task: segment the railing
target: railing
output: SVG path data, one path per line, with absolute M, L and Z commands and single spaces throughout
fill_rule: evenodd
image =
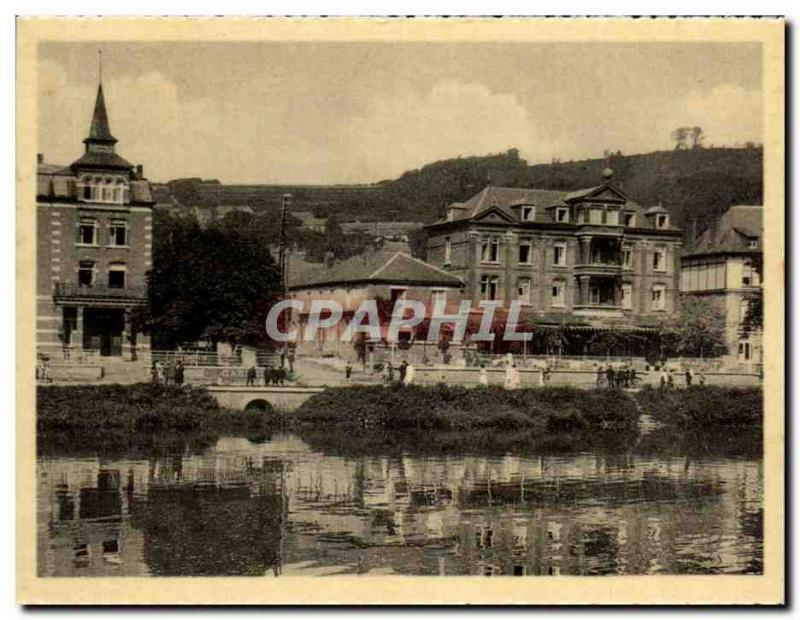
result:
M 64 298 L 101 298 L 135 300 L 142 300 L 146 299 L 146 291 L 145 287 L 139 286 L 135 286 L 123 288 L 118 288 L 99 285 L 89 286 L 89 287 L 71 283 L 57 282 L 54 287 L 54 296 Z

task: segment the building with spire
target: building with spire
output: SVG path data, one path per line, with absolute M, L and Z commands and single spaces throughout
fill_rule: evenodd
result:
M 142 166 L 134 166 L 116 152 L 117 140 L 111 132 L 101 81 L 98 87 L 94 109 L 83 155 L 67 167 L 47 164 L 40 153 L 37 158 L 37 346 L 41 355 L 57 359 L 90 353 L 104 357 L 135 359 L 138 352 L 149 350 L 149 337 L 135 331 L 134 311 L 146 304 L 146 275 L 152 264 L 152 208 L 154 203 L 149 182 L 144 178 Z

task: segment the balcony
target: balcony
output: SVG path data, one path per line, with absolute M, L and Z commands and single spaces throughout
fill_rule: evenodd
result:
M 141 286 L 120 288 L 97 285 L 87 287 L 76 284 L 59 282 L 54 285 L 54 298 L 58 301 L 99 301 L 116 302 L 121 301 L 130 304 L 143 304 L 147 300 L 146 288 Z
M 622 268 L 621 262 L 611 261 L 613 262 L 594 262 L 582 264 L 578 264 L 574 266 L 574 275 L 595 276 L 610 276 L 612 277 L 620 275 Z
M 593 318 L 624 318 L 626 309 L 621 306 L 602 304 L 589 304 L 587 305 L 575 305 L 573 309 L 575 315 Z

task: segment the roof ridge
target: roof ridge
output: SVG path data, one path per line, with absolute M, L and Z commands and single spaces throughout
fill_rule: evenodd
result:
M 388 267 L 397 257 L 402 252 L 396 251 L 385 263 L 367 277 L 371 279 L 375 277 L 382 271 Z
M 404 252 L 398 251 L 396 255 L 401 255 L 411 260 L 431 269 L 435 271 L 456 279 L 463 282 L 463 281 L 460 277 L 450 273 L 446 271 Z

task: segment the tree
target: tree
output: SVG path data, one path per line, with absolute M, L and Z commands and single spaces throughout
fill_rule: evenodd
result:
M 153 333 L 154 343 L 157 347 L 170 348 L 187 342 L 203 339 L 213 342 L 267 344 L 264 322 L 269 309 L 281 293 L 278 269 L 266 246 L 251 235 L 214 226 L 208 229 L 201 228 L 195 220 L 178 219 L 157 212 L 154 224 L 153 268 L 148 276 L 148 304 L 144 313 L 137 320 Z
M 671 138 L 675 143 L 675 150 L 682 150 L 687 148 L 687 140 L 689 136 L 689 128 L 685 127 L 679 127 L 674 130 L 671 134 Z
M 679 354 L 689 357 L 714 357 L 722 355 L 727 352 L 724 317 L 719 307 L 707 299 L 697 298 L 687 298 L 682 304 L 680 316 L 673 327 L 675 338 L 675 348 Z
M 692 142 L 692 149 L 699 149 L 703 148 L 703 141 L 705 137 L 703 134 L 703 130 L 700 126 L 695 126 L 690 129 L 689 134 L 691 138 Z

